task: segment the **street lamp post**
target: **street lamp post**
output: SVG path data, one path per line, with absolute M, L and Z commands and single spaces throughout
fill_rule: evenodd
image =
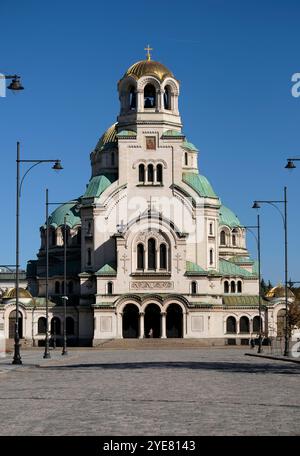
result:
M 66 355 L 68 354 L 67 349 L 67 342 L 66 321 L 66 306 L 68 298 L 67 295 L 67 273 L 66 269 L 67 265 L 66 259 L 67 253 L 67 213 L 64 217 L 64 288 L 63 292 L 64 294 L 63 298 L 64 302 L 64 317 L 63 338 L 63 344 L 62 355 Z
M 20 199 L 22 187 L 25 178 L 32 168 L 42 163 L 54 163 L 52 168 L 56 170 L 62 170 L 61 161 L 57 159 L 53 160 L 20 160 L 20 144 L 21 143 L 17 142 L 17 156 L 16 163 L 17 167 L 16 192 L 16 278 L 15 282 L 16 294 L 16 318 L 15 323 L 14 346 L 14 355 L 13 359 L 12 364 L 21 365 L 22 363 L 20 352 L 19 322 L 19 256 L 19 229 L 20 207 Z M 20 163 L 33 163 L 27 170 L 20 181 Z
M 244 228 L 250 231 L 254 236 L 256 240 L 257 245 L 258 263 L 258 269 L 259 291 L 259 338 L 258 353 L 262 353 L 262 335 L 263 331 L 262 318 L 262 306 L 261 285 L 261 248 L 260 227 L 260 216 L 261 215 L 257 214 L 257 225 L 251 226 L 244 226 Z M 257 231 L 257 237 L 252 231 L 252 229 L 256 229 Z
M 280 214 L 282 218 L 284 227 L 284 234 L 285 242 L 284 240 L 285 274 L 285 335 L 284 356 L 289 356 L 289 330 L 288 326 L 289 322 L 288 311 L 288 234 L 287 211 L 287 188 L 285 185 L 284 190 L 284 200 L 255 200 L 253 206 L 254 209 L 259 209 L 261 204 L 269 204 L 276 208 Z M 277 203 L 284 203 L 284 214 L 277 205 Z

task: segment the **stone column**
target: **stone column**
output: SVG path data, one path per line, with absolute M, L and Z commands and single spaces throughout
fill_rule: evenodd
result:
M 161 338 L 164 339 L 167 337 L 166 334 L 166 312 L 161 312 Z
M 143 339 L 144 337 L 145 330 L 144 329 L 144 314 L 145 316 L 144 312 L 140 312 L 139 315 L 140 316 L 139 323 L 139 339 Z
M 144 110 L 144 91 L 142 90 L 137 90 L 136 94 L 137 98 L 137 108 L 136 108 L 138 112 L 143 112 Z

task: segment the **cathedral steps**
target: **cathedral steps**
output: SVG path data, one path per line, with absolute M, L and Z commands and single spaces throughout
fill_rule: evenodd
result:
M 206 347 L 219 347 L 226 346 L 223 339 L 216 340 L 208 339 L 184 339 L 180 338 L 158 339 L 160 338 L 154 339 L 147 338 L 145 339 L 121 339 L 105 340 L 97 341 L 93 348 L 118 349 L 176 349 L 180 349 Z

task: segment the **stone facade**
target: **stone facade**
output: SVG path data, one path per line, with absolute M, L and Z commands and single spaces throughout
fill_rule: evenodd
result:
M 95 345 L 104 339 L 128 337 L 170 337 L 201 338 L 213 344 L 238 343 L 257 334 L 259 325 L 258 314 L 258 280 L 256 263 L 250 257 L 246 245 L 246 230 L 232 211 L 223 205 L 208 181 L 198 170 L 199 151 L 184 135 L 178 105 L 180 84 L 173 74 L 162 64 L 148 59 L 132 65 L 118 83 L 120 110 L 117 122 L 104 133 L 90 155 L 92 175 L 86 190 L 82 196 L 56 209 L 49 219 L 50 269 L 49 273 L 50 317 L 62 318 L 64 242 L 67 241 L 67 273 L 68 317 L 74 318 L 69 332 L 78 344 L 91 343 Z M 28 273 L 29 289 L 36 298 L 34 322 L 29 323 L 34 339 L 38 336 L 37 320 L 45 315 L 45 250 L 46 226 L 41 226 L 41 246 L 37 260 L 29 262 Z M 265 325 L 265 311 L 262 311 L 262 324 Z M 67 222 L 65 236 L 65 215 Z

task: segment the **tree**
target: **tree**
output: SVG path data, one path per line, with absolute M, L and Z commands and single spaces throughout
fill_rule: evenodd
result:
M 268 288 L 266 284 L 266 283 L 262 277 L 261 284 L 261 292 L 263 295 L 266 294 L 267 290 L 268 292 Z
M 273 285 L 269 279 L 267 289 L 269 292 L 273 287 Z
M 288 319 L 290 332 L 295 329 L 298 328 L 300 328 L 300 302 L 296 300 L 296 301 L 290 304 L 289 306 L 288 315 Z

